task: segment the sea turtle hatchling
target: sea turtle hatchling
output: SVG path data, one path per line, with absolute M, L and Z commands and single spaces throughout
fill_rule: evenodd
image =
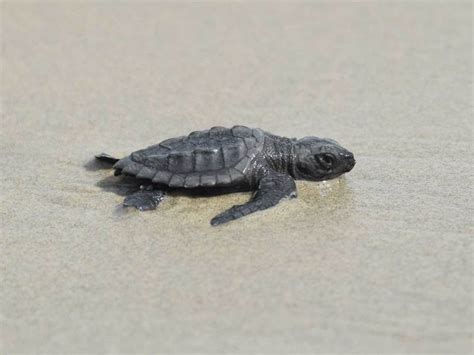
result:
M 335 178 L 351 170 L 356 163 L 353 154 L 339 145 L 335 140 L 307 137 L 300 139 L 291 139 L 271 134 L 260 129 L 254 129 L 242 126 L 235 126 L 231 128 L 215 127 L 208 130 L 192 132 L 188 135 L 170 139 L 131 154 L 121 159 L 114 158 L 104 153 L 96 156 L 97 159 L 113 164 L 116 176 L 122 174 L 150 181 L 148 186 L 124 199 L 124 206 L 133 206 L 142 211 L 155 209 L 164 197 L 164 190 L 169 188 L 186 189 L 204 188 L 204 189 L 237 187 L 256 191 L 250 201 L 241 205 L 236 205 L 214 217 L 211 221 L 211 225 L 218 225 L 276 205 L 284 198 L 291 198 L 297 195 L 295 179 L 318 181 Z

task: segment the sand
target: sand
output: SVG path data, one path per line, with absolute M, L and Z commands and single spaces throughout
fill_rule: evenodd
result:
M 472 6 L 468 3 L 236 3 L 139 4 L 85 3 L 28 4 L 2 2 L 1 224 L 1 353 L 45 353 L 161 352 L 180 353 L 330 352 L 467 353 L 473 350 L 473 256 L 472 43 Z M 236 124 L 248 125 L 291 137 L 314 135 L 336 139 L 356 154 L 357 166 L 345 177 L 325 183 L 298 182 L 299 198 L 269 210 L 217 228 L 210 227 L 209 220 L 224 209 L 249 199 L 248 192 L 211 198 L 179 196 L 168 198 L 156 212 L 142 213 L 121 208 L 122 195 L 132 187 L 89 161 L 94 154 L 104 151 L 120 156 L 167 138 L 216 125 L 229 126 Z

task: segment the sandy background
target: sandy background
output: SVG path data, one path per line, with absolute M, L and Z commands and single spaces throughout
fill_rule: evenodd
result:
M 220 352 L 416 352 L 467 353 L 473 350 L 472 179 L 472 6 L 467 3 L 413 3 L 187 4 L 1 4 L 2 56 L 1 187 L 1 353 L 36 352 Z M 224 209 L 249 197 L 244 193 L 213 198 L 178 197 L 167 199 L 158 211 L 146 213 L 121 209 L 122 194 L 131 187 L 88 163 L 93 154 L 105 151 L 119 156 L 173 136 L 216 125 L 229 126 L 241 123 L 291 137 L 314 135 L 335 138 L 355 153 L 358 165 L 344 178 L 327 183 L 298 183 L 300 198 L 219 228 L 209 227 L 209 220 Z

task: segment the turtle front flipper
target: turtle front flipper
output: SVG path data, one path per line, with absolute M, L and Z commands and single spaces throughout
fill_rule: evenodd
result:
M 296 185 L 292 177 L 287 175 L 272 171 L 271 171 L 260 180 L 258 189 L 252 199 L 248 202 L 242 205 L 236 205 L 214 217 L 211 221 L 211 225 L 216 226 L 242 217 L 255 212 L 269 208 L 276 205 L 284 198 L 292 198 L 297 196 Z

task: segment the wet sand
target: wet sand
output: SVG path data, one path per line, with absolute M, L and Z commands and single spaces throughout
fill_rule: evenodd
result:
M 467 353 L 473 350 L 472 179 L 472 5 L 426 2 L 414 4 L 201 4 L 71 4 L 2 4 L 2 66 L 1 177 L 2 353 L 135 352 L 213 353 L 266 352 L 388 352 Z M 156 212 L 142 213 L 121 208 L 122 195 L 131 187 L 90 162 L 92 155 L 104 151 L 120 156 L 164 139 L 215 125 L 230 126 L 238 123 L 293 137 L 312 135 L 335 138 L 355 153 L 358 165 L 346 177 L 324 183 L 298 182 L 299 199 L 214 229 L 208 221 L 223 209 L 249 199 L 248 192 L 210 198 L 179 196 L 168 198 Z

